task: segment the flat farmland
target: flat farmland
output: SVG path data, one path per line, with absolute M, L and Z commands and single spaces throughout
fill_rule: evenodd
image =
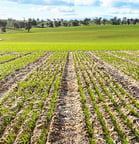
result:
M 13 30 L 11 31 L 7 31 L 7 33 L 3 34 L 0 33 L 0 51 L 83 51 L 104 50 L 139 50 L 139 25 L 93 25 L 89 26 L 65 27 L 43 28 L 32 28 L 29 34 L 26 30 L 22 29 Z
M 58 144 L 62 143 L 69 144 L 108 144 L 118 144 L 122 143 L 127 144 L 134 144 L 139 143 L 139 50 L 133 51 L 126 50 L 116 51 L 114 50 L 104 51 L 25 51 L 1 51 L 0 54 L 0 144 Z

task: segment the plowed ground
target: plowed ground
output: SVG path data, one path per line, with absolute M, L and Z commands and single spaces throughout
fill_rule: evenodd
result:
M 135 144 L 139 143 L 139 81 L 132 78 L 111 65 L 102 60 L 90 51 L 86 52 L 49 52 L 37 60 L 16 72 L 11 74 L 0 82 L 0 144 L 57 144 L 86 144 L 93 143 L 100 144 L 113 143 L 117 144 L 128 143 Z

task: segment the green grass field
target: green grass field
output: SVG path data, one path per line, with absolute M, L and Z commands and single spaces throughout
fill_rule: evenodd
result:
M 0 41 L 0 51 L 12 51 L 10 50 L 17 51 L 23 50 L 26 51 L 31 51 L 29 50 L 36 51 L 40 50 L 53 51 L 61 51 L 90 50 L 139 50 L 139 25 L 124 25 L 116 26 L 109 25 L 105 26 L 88 26 L 70 27 L 64 28 L 66 27 L 54 28 L 32 28 L 29 34 L 26 30 L 21 30 L 11 31 L 6 34 L 0 34 L 0 39 L 3 39 L 3 41 Z

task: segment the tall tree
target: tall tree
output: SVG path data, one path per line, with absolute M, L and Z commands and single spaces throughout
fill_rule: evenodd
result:
M 105 25 L 107 20 L 107 19 L 104 18 L 102 21 L 103 25 Z
M 6 32 L 6 29 L 7 21 L 3 20 L 0 20 L 0 24 L 1 30 L 2 32 Z
M 19 26 L 19 28 L 25 28 L 25 22 L 24 21 L 20 21 L 18 22 L 17 22 Z
M 42 23 L 41 26 L 41 28 L 44 28 L 44 23 Z
M 31 22 L 27 22 L 25 25 L 25 29 L 29 31 L 27 32 L 30 32 L 30 30 L 32 27 L 32 23 Z
M 112 25 L 120 25 L 121 19 L 116 18 L 118 17 L 113 17 L 115 18 L 110 19 Z
M 30 18 L 29 17 L 28 22 L 32 22 L 32 18 Z
M 122 24 L 127 24 L 127 18 L 125 17 L 123 17 L 122 22 Z
M 96 25 L 100 25 L 101 24 L 101 20 L 102 18 L 101 17 L 97 18 L 97 16 L 94 20 L 94 22 Z
M 62 24 L 64 24 L 61 26 L 67 27 L 68 25 L 68 21 L 64 20 Z
M 82 21 L 81 20 L 81 24 L 85 25 L 89 25 L 89 23 L 91 20 L 92 19 L 86 18 Z
M 138 19 L 135 19 L 134 18 L 133 23 L 135 26 L 138 21 Z
M 37 22 L 34 18 L 32 21 L 32 25 L 35 25 L 33 26 L 37 25 Z
M 72 26 L 79 26 L 79 21 L 78 20 L 74 20 L 70 23 L 72 23 Z
M 16 21 L 14 24 L 14 29 L 19 29 L 20 28 L 18 23 Z
M 127 19 L 127 24 L 130 25 L 131 21 L 131 19 Z
M 46 22 L 47 27 L 54 27 L 53 21 L 50 20 Z
M 61 20 L 59 19 L 55 20 L 57 19 L 54 19 L 54 26 L 57 27 L 61 26 Z

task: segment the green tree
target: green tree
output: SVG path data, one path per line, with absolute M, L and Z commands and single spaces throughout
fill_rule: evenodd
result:
M 14 29 L 19 29 L 20 28 L 18 23 L 16 21 L 14 24 Z
M 0 24 L 1 30 L 2 32 L 6 32 L 6 29 L 7 21 L 3 20 L 0 20 Z
M 125 17 L 123 17 L 122 22 L 122 24 L 127 24 L 127 18 Z
M 30 32 L 30 30 L 32 27 L 32 23 L 31 22 L 27 22 L 25 25 L 25 29 L 29 31 L 27 32 Z
M 138 19 L 135 19 L 134 18 L 133 23 L 135 26 L 138 21 Z
M 17 22 L 19 26 L 19 28 L 25 28 L 25 22 L 24 21 L 20 21 L 18 22 Z
M 89 23 L 91 20 L 92 19 L 86 18 L 82 21 L 81 20 L 81 24 L 85 25 L 89 25 Z
M 79 26 L 79 21 L 78 20 L 74 20 L 71 22 L 72 26 Z
M 41 28 L 44 28 L 44 23 L 42 23 L 41 26 Z
M 50 20 L 46 22 L 47 27 L 54 27 L 53 21 Z
M 58 18 L 57 20 L 55 19 L 54 19 L 54 26 L 57 27 L 61 26 L 61 22 Z
M 115 17 L 110 20 L 112 25 L 120 25 L 121 19 L 119 19 L 116 17 Z
M 99 18 L 95 18 L 94 21 L 94 22 L 96 25 L 100 25 L 101 23 L 101 19 L 103 18 L 100 17 Z
M 34 18 L 32 21 L 32 25 L 35 25 L 33 26 L 37 25 L 37 22 Z
M 108 20 L 104 18 L 102 21 L 103 25 L 105 25 L 107 21 Z
M 62 24 L 65 28 L 66 27 L 68 26 L 68 21 L 64 20 Z
M 130 25 L 131 21 L 131 19 L 127 19 L 127 24 Z

